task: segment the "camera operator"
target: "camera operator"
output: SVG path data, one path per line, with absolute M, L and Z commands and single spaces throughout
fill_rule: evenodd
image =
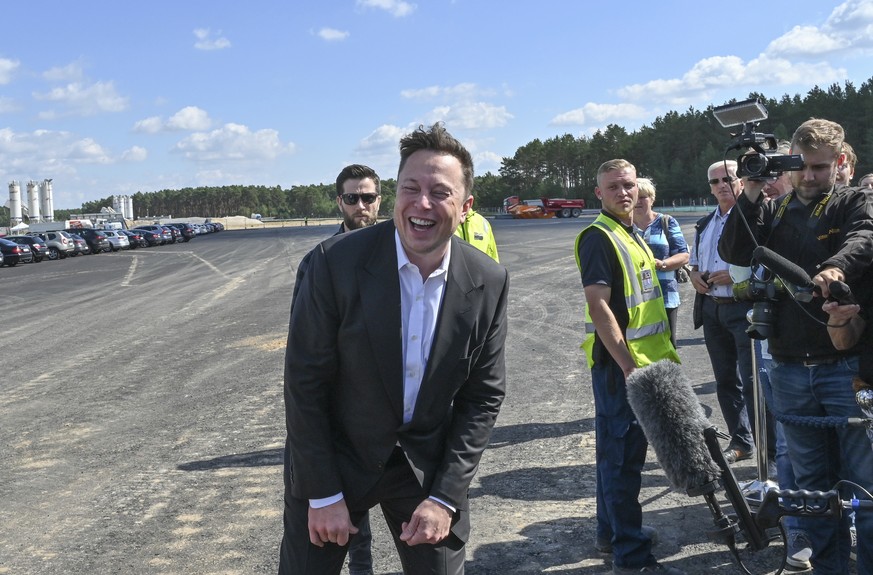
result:
M 837 170 L 847 160 L 842 150 L 844 131 L 840 125 L 820 118 L 806 121 L 793 134 L 791 145 L 793 154 L 803 154 L 803 168 L 791 172 L 793 191 L 776 201 L 764 202 L 762 196 L 763 181 L 748 181 L 725 226 L 718 249 L 725 260 L 737 265 L 749 265 L 755 245 L 763 245 L 806 270 L 823 296 L 828 298 L 831 281 L 843 281 L 853 286 L 873 262 L 873 208 L 864 193 L 857 188 L 835 187 Z M 858 369 L 860 345 L 837 350 L 826 328 L 828 317 L 821 300 L 802 303 L 784 294 L 774 305 L 773 332 L 768 339 L 772 360 L 770 375 L 777 415 L 863 417 L 850 384 Z M 842 479 L 873 489 L 873 451 L 863 428 L 837 428 L 839 454 L 820 428 L 786 424 L 785 434 L 799 489 L 830 490 Z M 812 564 L 818 574 L 844 574 L 849 572 L 848 520 L 837 526 L 832 521 L 815 518 L 801 518 L 813 544 Z M 858 573 L 873 573 L 873 513 L 857 513 L 858 553 Z

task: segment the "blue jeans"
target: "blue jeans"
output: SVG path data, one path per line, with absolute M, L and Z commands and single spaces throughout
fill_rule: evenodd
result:
M 864 428 L 837 428 L 831 432 L 814 427 L 793 424 L 783 426 L 798 489 L 826 491 L 835 488 L 840 480 L 850 481 L 873 491 L 873 452 Z M 773 359 L 769 373 L 772 386 L 775 411 L 780 415 L 862 417 L 862 413 L 855 400 L 851 381 L 858 368 L 858 357 L 850 357 L 834 363 L 812 366 L 806 366 L 798 362 L 783 363 Z M 848 514 L 839 524 L 832 519 L 801 517 L 801 526 L 809 533 L 813 548 L 812 563 L 817 575 L 833 574 L 841 575 L 849 572 Z M 858 574 L 873 574 L 873 511 L 859 511 L 856 515 Z M 864 497 L 849 486 L 840 486 L 842 499 L 848 499 L 855 495 Z
M 783 424 L 777 421 L 774 425 L 775 433 L 775 459 L 778 477 L 778 485 L 780 489 L 796 490 L 797 486 L 788 450 Z M 754 344 L 757 362 L 759 383 L 763 391 L 768 409 L 772 411 L 774 404 L 773 393 L 769 375 L 771 360 L 762 358 L 760 341 L 756 340 Z M 783 523 L 787 531 L 800 528 L 798 518 L 793 516 L 784 516 Z
M 642 510 L 639 500 L 641 484 L 641 472 L 645 462 L 648 442 L 627 400 L 624 375 L 614 362 L 609 361 L 604 364 L 592 366 L 592 381 L 595 404 L 597 528 L 598 538 L 612 541 L 614 564 L 620 567 L 642 567 L 656 561 L 651 553 L 651 540 L 642 534 Z

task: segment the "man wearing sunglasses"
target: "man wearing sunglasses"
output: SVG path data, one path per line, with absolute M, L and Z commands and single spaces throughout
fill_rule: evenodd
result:
M 358 164 L 346 166 L 339 174 L 336 181 L 337 199 L 337 205 L 344 218 L 339 233 L 357 229 L 372 225 L 376 223 L 381 200 L 379 177 L 372 168 Z
M 421 127 L 401 139 L 394 218 L 358 231 L 329 238 L 315 248 L 292 309 L 285 360 L 285 404 L 289 451 L 293 469 L 285 496 L 284 534 L 280 554 L 279 574 L 340 574 L 350 539 L 368 509 L 380 505 L 406 573 L 464 574 L 465 546 L 470 530 L 468 491 L 505 395 L 505 348 L 509 278 L 505 268 L 453 234 L 472 205 L 473 165 L 469 152 L 438 123 L 429 128 Z
M 753 381 L 751 338 L 746 333 L 749 324 L 746 316 L 752 304 L 735 300 L 733 296 L 733 280 L 729 272 L 729 264 L 718 255 L 718 243 L 728 217 L 736 203 L 736 198 L 743 190 L 744 183 L 737 175 L 737 162 L 732 160 L 715 162 L 708 169 L 707 178 L 711 192 L 717 203 L 715 210 L 697 222 L 690 262 L 692 267 L 691 282 L 696 291 L 694 306 L 694 329 L 703 327 L 704 337 L 716 384 L 718 402 L 731 438 L 725 453 L 726 460 L 730 463 L 751 458 L 755 447 L 750 419 Z M 775 438 L 768 444 L 775 454 Z
M 337 205 L 344 219 L 335 235 L 370 226 L 376 223 L 381 199 L 380 178 L 372 168 L 359 164 L 354 164 L 344 167 L 336 179 Z M 349 543 L 349 575 L 372 575 L 372 536 L 369 520 L 369 514 L 365 514 L 358 525 L 358 533 L 351 537 Z M 308 269 L 313 252 L 309 252 L 299 261 L 292 297 L 292 310 L 299 288 Z M 291 487 L 290 446 L 286 443 L 284 457 L 285 471 L 284 475 L 286 494 L 290 492 Z

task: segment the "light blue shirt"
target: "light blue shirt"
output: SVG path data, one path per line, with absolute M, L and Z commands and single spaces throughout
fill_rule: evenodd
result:
M 733 208 L 729 209 L 724 215 L 720 215 L 720 208 L 716 207 L 714 215 L 700 234 L 700 238 L 692 248 L 689 265 L 696 266 L 700 272 L 715 272 L 729 269 L 730 264 L 722 260 L 718 253 L 718 243 L 723 231 L 725 223 Z M 711 287 L 708 295 L 719 297 L 732 298 L 733 294 L 732 285 L 720 285 Z M 697 252 L 699 246 L 699 254 Z

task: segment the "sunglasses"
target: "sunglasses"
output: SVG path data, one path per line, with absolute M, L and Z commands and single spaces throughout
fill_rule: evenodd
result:
M 375 202 L 379 196 L 378 194 L 367 194 L 349 193 L 341 194 L 342 201 L 347 205 L 352 206 L 358 204 L 359 201 L 363 201 L 367 206 Z
M 737 180 L 736 179 L 736 178 L 726 176 L 721 178 L 716 178 L 708 180 L 709 184 L 712 185 L 717 185 L 721 182 L 727 183 L 730 184 Z

